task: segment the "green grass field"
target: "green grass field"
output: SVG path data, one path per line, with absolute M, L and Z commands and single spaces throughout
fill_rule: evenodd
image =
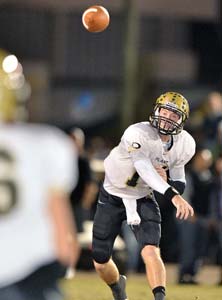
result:
M 65 280 L 61 283 L 66 295 L 66 300 L 111 300 L 113 299 L 110 291 L 107 287 L 98 277 L 94 272 L 84 273 L 80 272 L 79 274 L 78 271 L 75 278 L 71 280 Z M 202 284 L 197 286 L 187 285 L 182 286 L 170 283 L 167 286 L 167 300 L 222 300 L 222 287 L 219 287 L 214 284 Z M 129 300 L 146 300 L 153 299 L 152 293 L 151 293 L 146 281 L 145 274 L 141 274 L 139 275 L 129 275 L 127 282 L 127 293 Z

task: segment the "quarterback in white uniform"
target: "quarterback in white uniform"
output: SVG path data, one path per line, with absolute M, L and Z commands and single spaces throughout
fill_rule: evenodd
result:
M 189 115 L 189 106 L 187 100 L 180 94 L 173 92 L 168 92 L 158 98 L 153 112 L 150 117 L 149 122 L 142 122 L 129 126 L 124 133 L 118 146 L 113 149 L 104 162 L 105 170 L 105 177 L 104 184 L 101 190 L 94 222 L 93 233 L 93 256 L 95 268 L 102 279 L 110 286 L 115 300 L 126 300 L 125 285 L 125 277 L 119 274 L 118 270 L 111 257 L 113 243 L 120 230 L 122 222 L 126 219 L 132 226 L 133 231 L 142 249 L 141 253 L 147 270 L 147 278 L 156 300 L 165 300 L 165 288 L 166 282 L 165 269 L 159 253 L 160 229 L 161 218 L 159 208 L 154 196 L 154 192 L 158 192 L 165 196 L 166 201 L 172 201 L 177 210 L 176 217 L 185 219 L 194 214 L 193 209 L 187 201 L 180 196 L 183 192 L 185 187 L 185 175 L 184 166 L 191 159 L 195 152 L 195 141 L 187 131 L 183 130 L 184 124 Z
M 185 177 L 184 166 L 190 159 L 193 155 L 195 150 L 195 142 L 189 133 L 184 130 L 178 135 L 173 136 L 172 141 L 172 146 L 169 152 L 156 130 L 149 122 L 142 122 L 130 126 L 125 132 L 119 145 L 113 149 L 108 157 L 104 160 L 105 174 L 104 188 L 111 194 L 118 196 L 122 198 L 127 209 L 129 207 L 129 213 L 127 217 L 128 224 L 133 225 L 139 224 L 135 221 L 136 212 L 132 213 L 130 207 L 134 205 L 131 201 L 149 195 L 153 198 L 153 189 L 163 194 L 166 189 L 171 186 L 156 173 L 160 167 L 169 172 L 169 178 L 174 181 L 179 181 L 185 183 Z M 139 166 L 137 170 L 134 164 Z

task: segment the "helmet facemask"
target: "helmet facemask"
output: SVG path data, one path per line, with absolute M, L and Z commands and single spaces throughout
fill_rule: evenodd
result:
M 154 111 L 151 116 L 152 120 L 152 123 L 153 127 L 157 128 L 159 133 L 165 135 L 175 135 L 179 133 L 183 128 L 185 120 L 184 119 L 183 113 L 178 110 L 174 110 L 165 106 L 161 107 L 161 106 L 155 108 Z M 161 116 L 160 113 L 161 108 L 163 108 L 173 112 L 179 116 L 178 120 L 176 121 L 164 116 Z
M 153 112 L 150 116 L 149 120 L 152 126 L 156 128 L 160 134 L 165 135 L 175 135 L 180 133 L 183 129 L 184 124 L 187 119 L 189 115 L 189 105 L 187 101 L 183 96 L 178 93 L 172 92 L 167 92 L 159 97 L 156 101 L 156 104 L 154 108 Z M 161 115 L 161 109 L 167 110 L 169 112 L 173 112 L 174 114 L 170 116 L 166 113 L 166 117 L 163 112 Z

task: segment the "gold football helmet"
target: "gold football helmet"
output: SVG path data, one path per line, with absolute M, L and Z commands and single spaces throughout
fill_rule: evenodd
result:
M 8 61 L 6 65 L 7 58 L 14 57 L 17 61 L 17 58 L 4 50 L 0 48 L 0 122 L 8 122 L 13 121 L 22 120 L 25 115 L 25 101 L 23 101 L 23 96 L 21 92 L 24 86 L 18 85 L 20 78 L 24 77 L 22 73 L 17 72 L 15 64 L 14 69 L 11 68 L 12 64 Z
M 154 109 L 152 113 L 149 118 L 149 120 L 152 126 L 158 129 L 159 133 L 165 135 L 175 135 L 181 132 L 183 128 L 185 121 L 188 119 L 189 115 L 189 106 L 188 102 L 181 94 L 174 92 L 168 92 L 164 94 L 157 98 Z M 160 115 L 160 111 L 162 107 L 163 108 L 173 112 L 179 116 L 178 121 L 175 121 Z
M 4 71 L 3 66 L 3 62 L 5 58 L 8 54 L 5 50 L 1 49 L 0 50 L 0 79 L 1 77 L 0 84 L 0 121 L 8 121 L 14 118 L 14 114 L 16 105 L 16 98 L 15 91 L 9 88 L 8 88 L 7 84 L 8 80 L 8 74 Z

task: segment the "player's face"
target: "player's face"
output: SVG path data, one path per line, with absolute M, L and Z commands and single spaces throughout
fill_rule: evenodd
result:
M 172 122 L 171 121 L 175 122 L 176 124 L 179 121 L 180 117 L 178 114 L 170 110 L 163 108 L 161 108 L 159 112 L 159 116 L 163 118 L 161 119 L 160 124 L 160 128 L 167 130 L 172 130 L 174 126 Z

